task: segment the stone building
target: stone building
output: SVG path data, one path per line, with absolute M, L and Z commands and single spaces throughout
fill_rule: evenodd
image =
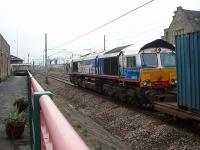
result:
M 173 19 L 169 27 L 170 28 L 164 29 L 164 36 L 161 38 L 164 40 L 174 45 L 175 45 L 175 36 L 177 35 L 186 34 L 192 32 L 200 31 L 200 11 L 188 10 L 183 9 L 180 5 L 174 13 Z
M 6 40 L 5 40 L 1 34 L 0 35 L 0 81 L 6 79 L 10 74 L 10 47 Z
M 10 55 L 10 63 L 13 64 L 22 64 L 24 60 L 13 55 Z

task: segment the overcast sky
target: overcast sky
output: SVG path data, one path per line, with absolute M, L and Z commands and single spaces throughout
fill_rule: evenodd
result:
M 93 51 L 103 49 L 103 36 L 106 35 L 106 49 L 111 49 L 115 47 L 130 44 L 135 44 L 135 53 L 144 44 L 162 36 L 163 34 L 163 29 L 168 28 L 172 20 L 175 11 L 178 6 L 182 6 L 184 9 L 195 10 L 200 10 L 200 0 L 155 0 L 151 3 L 112 23 L 80 39 L 57 48 L 57 46 L 61 44 L 69 41 L 127 12 L 149 1 L 150 0 L 0 0 L 0 32 L 8 42 L 11 48 L 11 54 L 18 56 L 27 61 L 27 56 L 29 52 L 31 59 L 40 60 L 44 54 L 44 33 L 48 33 L 48 48 L 67 49 L 58 51 L 53 50 L 49 51 L 50 58 L 57 57 L 69 58 L 69 55 L 73 52 L 77 54 L 83 54 L 88 52 L 84 49 L 90 49 Z

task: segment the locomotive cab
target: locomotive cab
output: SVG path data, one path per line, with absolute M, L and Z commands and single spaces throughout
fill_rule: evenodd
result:
M 127 51 L 122 51 L 119 55 L 119 72 L 120 77 L 130 82 L 137 84 L 137 87 L 145 88 L 160 89 L 168 88 L 172 88 L 176 86 L 176 62 L 175 51 L 174 46 L 160 39 L 154 41 L 143 46 L 137 54 L 128 54 Z M 132 52 L 133 47 L 128 47 L 131 52 Z
M 145 45 L 141 48 L 139 53 L 141 61 L 140 78 L 140 87 L 150 87 L 154 89 L 171 88 L 176 86 L 176 64 L 175 47 L 172 45 L 164 41 L 164 40 L 159 39 Z
M 140 87 L 151 87 L 156 89 L 163 88 L 167 88 L 174 87 L 176 84 L 176 63 L 175 54 L 172 50 L 164 48 L 152 48 L 144 51 L 140 52 L 141 63 L 140 76 Z

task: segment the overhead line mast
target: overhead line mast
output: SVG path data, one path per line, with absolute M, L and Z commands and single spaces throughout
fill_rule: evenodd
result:
M 47 70 L 48 72 L 47 68 L 48 70 L 47 65 L 47 33 L 45 33 L 45 82 L 48 83 L 48 75 Z
M 106 43 L 105 34 L 104 36 L 104 52 L 105 50 L 105 41 Z

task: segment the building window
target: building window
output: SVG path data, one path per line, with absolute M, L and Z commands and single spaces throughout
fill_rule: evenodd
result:
M 168 41 L 168 37 L 169 35 L 168 30 L 165 34 L 166 39 L 164 40 Z
M 127 68 L 132 68 L 136 66 L 136 57 L 134 56 L 130 56 L 132 57 L 127 57 Z
M 184 34 L 184 29 L 180 29 L 175 31 L 175 36 L 182 35 Z

